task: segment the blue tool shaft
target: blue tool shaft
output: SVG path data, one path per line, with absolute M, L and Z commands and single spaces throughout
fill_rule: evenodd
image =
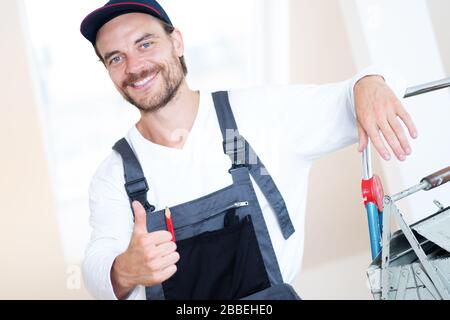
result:
M 379 220 L 380 222 L 379 212 L 377 206 L 373 203 L 369 202 L 366 207 L 368 219 L 369 232 L 370 240 L 371 247 L 372 259 L 375 259 L 381 250 L 381 238 L 380 225 Z

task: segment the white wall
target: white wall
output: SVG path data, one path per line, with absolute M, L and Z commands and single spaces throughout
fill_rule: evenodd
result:
M 426 2 L 431 19 L 442 61 L 447 76 L 450 76 L 450 44 L 448 31 L 450 26 L 449 24 L 450 20 L 450 1 L 446 0 L 427 0 Z
M 369 0 L 365 1 L 353 0 L 341 0 L 341 7 L 346 17 L 347 26 L 353 49 L 353 54 L 358 67 L 362 67 L 366 64 L 376 64 L 390 67 L 404 77 L 407 84 L 411 86 L 444 78 L 446 74 L 436 35 L 440 35 L 444 54 L 449 47 L 445 35 L 447 28 L 443 26 L 450 16 L 448 5 L 437 8 L 442 2 L 431 1 L 434 15 L 440 19 L 435 21 L 440 33 L 435 33 L 426 0 Z M 450 138 L 450 128 L 447 123 L 450 118 L 450 94 L 447 90 L 407 99 L 403 103 L 412 116 L 418 128 L 420 138 L 412 143 L 414 154 L 404 163 L 393 161 L 387 163 L 383 162 L 383 169 L 386 174 L 385 185 L 391 193 L 396 193 L 416 184 L 425 176 L 446 167 L 450 164 L 450 150 L 447 146 Z M 444 204 L 450 205 L 450 184 L 436 190 L 420 193 L 405 200 L 400 203 L 411 223 L 438 211 L 432 200 L 438 199 Z M 447 16 L 446 21 L 441 15 Z
M 413 85 L 442 78 L 450 71 L 448 32 L 450 28 L 450 3 L 444 0 L 415 1 L 405 0 L 343 0 L 339 1 L 315 0 L 291 0 L 291 42 L 292 82 L 322 83 L 346 79 L 362 68 L 371 64 L 392 66 Z M 296 281 L 296 287 L 305 299 L 371 299 L 366 282 L 365 271 L 370 261 L 369 243 L 366 216 L 360 196 L 361 160 L 354 146 L 320 160 L 312 168 L 307 213 L 304 266 Z M 414 155 L 404 164 L 393 160 L 387 164 L 374 156 L 374 172 L 381 176 L 387 193 L 395 193 L 418 182 L 424 176 L 450 164 L 450 148 L 446 147 L 450 136 L 448 122 L 450 111 L 447 91 L 405 102 L 406 107 L 412 114 L 420 132 L 419 140 L 413 142 Z M 432 199 L 437 198 L 446 205 L 450 205 L 449 191 L 450 184 L 433 193 L 424 193 L 399 204 L 409 220 L 416 220 L 435 211 Z

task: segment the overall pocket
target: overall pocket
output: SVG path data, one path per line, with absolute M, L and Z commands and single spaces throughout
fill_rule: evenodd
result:
M 164 294 L 166 299 L 171 300 L 231 300 L 245 297 L 270 287 L 270 283 L 259 247 L 250 215 L 244 217 L 241 222 L 235 211 L 236 207 L 223 212 L 224 228 L 216 231 L 206 232 L 184 240 L 177 241 L 177 250 L 181 256 L 177 266 L 177 271 L 173 277 L 163 283 Z

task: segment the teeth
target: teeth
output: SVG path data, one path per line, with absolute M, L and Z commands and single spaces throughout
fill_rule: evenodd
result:
M 145 85 L 149 80 L 150 82 L 150 77 L 148 77 L 138 82 L 134 83 L 134 86 L 137 87 Z
M 145 85 L 150 81 L 157 75 L 155 74 L 153 74 L 144 79 L 134 83 L 133 86 L 136 87 L 141 87 Z

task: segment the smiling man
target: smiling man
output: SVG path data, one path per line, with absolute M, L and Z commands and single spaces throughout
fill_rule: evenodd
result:
M 109 71 L 111 78 L 119 91 L 128 101 L 142 111 L 148 113 L 153 113 L 162 108 L 172 100 L 182 85 L 186 71 L 180 67 L 180 60 L 178 56 L 182 55 L 183 49 L 181 34 L 177 30 L 166 32 L 162 23 L 147 14 L 137 13 L 123 15 L 118 17 L 100 29 L 97 36 L 99 40 L 96 45 L 98 54 Z M 144 32 L 139 26 L 148 25 L 152 33 Z M 137 39 L 131 45 L 127 43 L 127 39 Z M 136 55 L 126 54 L 130 49 L 134 50 Z M 142 70 L 142 63 L 148 63 L 147 67 Z M 168 32 L 173 42 L 169 41 Z M 151 64 L 141 59 L 154 62 Z
M 398 159 L 403 160 L 412 152 L 401 122 L 406 125 L 411 136 L 417 136 L 413 122 L 388 84 L 389 76 L 373 69 L 364 70 L 352 79 L 337 83 L 319 86 L 296 85 L 216 92 L 192 91 L 186 80 L 187 70 L 182 35 L 159 4 L 152 0 L 116 1 L 109 2 L 86 17 L 81 26 L 81 32 L 93 45 L 117 89 L 125 99 L 139 109 L 142 119 L 114 146 L 114 150 L 100 166 L 91 182 L 90 197 L 92 235 L 83 265 L 86 286 L 95 298 L 107 299 L 299 299 L 290 284 L 300 269 L 303 251 L 305 206 L 308 174 L 312 161 L 324 155 L 357 142 L 359 133 L 360 152 L 364 149 L 370 136 L 383 159 L 391 158 L 382 137 L 386 140 Z

